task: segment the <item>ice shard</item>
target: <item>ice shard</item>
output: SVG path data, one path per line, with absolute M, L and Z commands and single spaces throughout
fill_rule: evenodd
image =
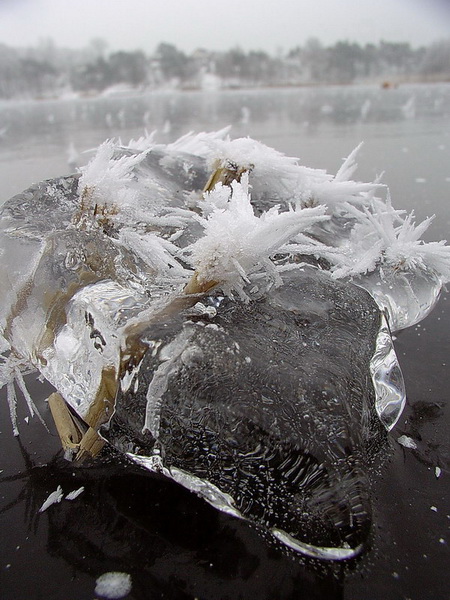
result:
M 418 238 L 430 222 L 417 226 L 374 195 L 381 185 L 346 181 L 355 170 L 354 151 L 334 178 L 324 171 L 307 168 L 254 140 L 229 140 L 226 130 L 213 134 L 188 135 L 164 147 L 144 138 L 126 147 L 107 141 L 80 174 L 37 184 L 4 204 L 0 213 L 0 348 L 5 351 L 0 370 L 0 385 L 7 385 L 12 418 L 15 423 L 15 377 L 23 388 L 17 369 L 35 368 L 58 390 L 50 402 L 67 456 L 81 460 L 87 452 L 95 456 L 106 441 L 142 467 L 162 473 L 203 497 L 217 508 L 244 519 L 290 549 L 315 558 L 337 560 L 353 558 L 366 548 L 371 526 L 370 465 L 402 411 L 406 395 L 390 332 L 418 321 L 433 307 L 442 284 L 450 279 L 450 252 L 443 242 L 423 244 Z

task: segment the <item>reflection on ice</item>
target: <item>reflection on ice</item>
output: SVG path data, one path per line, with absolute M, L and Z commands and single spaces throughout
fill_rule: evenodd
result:
M 443 242 L 425 244 L 419 239 L 431 220 L 418 225 L 377 195 L 383 185 L 354 181 L 357 150 L 350 154 L 336 176 L 307 167 L 251 139 L 231 140 L 225 130 L 212 134 L 189 135 L 168 146 L 158 145 L 150 135 L 122 147 L 112 142 L 104 143 L 81 175 L 40 183 L 5 203 L 0 216 L 0 342 L 5 352 L 0 384 L 7 384 L 13 421 L 15 417 L 14 378 L 22 389 L 21 368 L 36 368 L 59 392 L 51 403 L 66 454 L 81 460 L 108 442 L 146 468 L 163 473 L 222 510 L 245 519 L 292 550 L 314 557 L 339 560 L 352 557 L 364 550 L 372 523 L 368 480 L 370 466 L 403 409 L 406 394 L 389 332 L 417 323 L 433 308 L 442 284 L 450 279 L 450 252 Z

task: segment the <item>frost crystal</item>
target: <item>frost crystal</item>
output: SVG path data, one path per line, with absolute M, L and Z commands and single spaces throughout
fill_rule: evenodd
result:
M 275 270 L 270 262 L 270 258 L 281 249 L 283 245 L 300 233 L 321 221 L 329 219 L 324 214 L 324 207 L 293 210 L 280 212 L 277 205 L 259 216 L 255 215 L 248 188 L 248 173 L 244 173 L 241 183 L 233 182 L 230 190 L 221 185 L 208 195 L 214 208 L 206 220 L 201 221 L 206 234 L 185 250 L 190 254 L 189 260 L 196 270 L 199 282 L 218 281 L 226 292 L 236 291 L 245 298 L 244 283 L 249 281 L 248 276 L 264 267 L 277 283 Z M 225 193 L 228 197 L 226 203 Z
M 281 153 L 249 137 L 231 140 L 228 136 L 226 139 L 212 139 L 210 143 L 209 161 L 212 169 L 217 160 L 224 164 L 231 163 L 247 169 L 255 170 L 261 176 L 268 177 L 280 173 L 284 176 L 288 176 L 297 172 L 297 166 L 298 162 L 296 158 L 288 157 Z
M 82 194 L 87 194 L 92 205 L 99 204 L 107 204 L 111 205 L 129 203 L 133 201 L 138 192 L 131 187 L 133 182 L 133 168 L 146 157 L 146 152 L 115 158 L 116 144 L 110 140 L 103 143 L 87 166 L 81 169 L 80 188 Z
M 433 271 L 439 274 L 443 281 L 450 281 L 450 247 L 446 246 L 444 241 L 426 243 L 420 239 L 423 234 L 431 224 L 433 217 L 428 218 L 416 226 L 413 212 L 403 218 L 400 212 L 393 209 L 389 195 L 387 202 L 375 201 L 371 204 L 370 208 L 363 211 L 353 212 L 357 220 L 347 245 L 347 265 L 338 267 L 333 273 L 337 277 L 360 274 L 372 271 L 376 268 L 378 264 L 400 271 L 420 269 Z
M 37 412 L 21 376 L 27 364 L 39 370 L 84 418 L 101 384 L 105 368 L 117 374 L 123 349 L 129 347 L 129 329 L 145 329 L 145 323 L 177 308 L 177 296 L 200 294 L 217 285 L 228 295 L 235 293 L 248 302 L 280 284 L 282 272 L 299 266 L 305 256 L 322 261 L 334 278 L 352 282 L 367 289 L 387 315 L 391 331 L 416 323 L 426 315 L 437 300 L 442 284 L 450 279 L 450 249 L 442 242 L 423 243 L 420 239 L 432 219 L 415 226 L 413 218 L 393 208 L 389 195 L 385 201 L 375 195 L 383 187 L 379 182 L 363 183 L 353 180 L 361 145 L 350 153 L 335 176 L 323 170 L 302 166 L 296 158 L 288 157 L 251 138 L 231 139 L 228 128 L 212 133 L 188 134 L 168 145 L 157 144 L 153 133 L 124 145 L 111 139 L 100 146 L 91 162 L 81 169 L 81 177 L 47 182 L 34 188 L 33 211 L 28 210 L 29 196 L 13 200 L 14 211 L 4 204 L 0 232 L 2 298 L 0 305 L 0 348 L 14 351 L 0 369 L 0 385 L 6 385 L 14 433 L 18 435 L 15 385 L 25 398 L 31 416 Z M 208 168 L 231 170 L 231 179 L 208 187 Z M 12 279 L 6 265 L 14 262 L 20 266 L 20 277 Z M 27 298 L 16 315 L 16 297 Z M 52 321 L 56 315 L 65 315 L 61 323 Z M 56 290 L 48 300 L 48 289 Z
M 0 389 L 6 385 L 7 397 L 10 413 L 11 422 L 13 427 L 13 434 L 18 437 L 19 431 L 17 423 L 17 397 L 15 385 L 17 385 L 25 400 L 31 417 L 36 416 L 48 431 L 43 419 L 29 393 L 22 374 L 28 374 L 35 371 L 26 360 L 20 359 L 10 353 L 8 356 L 0 355 Z
M 216 132 L 205 132 L 195 133 L 191 132 L 183 136 L 174 142 L 170 143 L 165 147 L 169 155 L 173 153 L 186 153 L 199 156 L 210 156 L 214 146 L 226 137 L 230 131 L 230 127 L 228 126 Z

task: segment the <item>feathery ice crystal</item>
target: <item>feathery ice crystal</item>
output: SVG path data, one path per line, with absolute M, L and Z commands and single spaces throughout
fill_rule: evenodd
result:
M 248 185 L 249 173 L 242 175 L 242 182 L 232 182 L 231 188 L 220 184 L 208 194 L 205 202 L 211 204 L 214 208 L 207 218 L 202 220 L 205 234 L 185 250 L 190 254 L 189 260 L 196 270 L 198 282 L 219 282 L 226 294 L 235 290 L 243 297 L 248 298 L 244 292 L 244 284 L 249 282 L 248 275 L 262 268 L 266 270 L 268 276 L 274 278 L 274 283 L 278 282 L 276 269 L 271 259 L 275 253 L 279 252 L 282 246 L 298 234 L 321 221 L 330 218 L 325 215 L 325 207 L 286 210 L 281 213 L 277 205 L 256 217 L 251 201 Z

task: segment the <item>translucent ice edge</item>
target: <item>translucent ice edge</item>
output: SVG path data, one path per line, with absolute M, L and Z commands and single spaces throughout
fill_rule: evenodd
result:
M 130 453 L 126 454 L 132 461 L 150 471 L 161 473 L 184 487 L 190 491 L 195 493 L 221 512 L 237 517 L 244 520 L 248 520 L 235 506 L 234 499 L 230 495 L 223 492 L 208 480 L 202 479 L 175 467 L 168 468 L 164 466 L 160 455 L 155 455 L 148 457 Z M 284 531 L 273 527 L 270 531 L 275 538 L 293 550 L 309 557 L 327 560 L 346 560 L 356 557 L 362 552 L 364 545 L 360 544 L 354 548 L 347 545 L 340 547 L 324 547 L 312 545 L 294 538 Z
M 430 269 L 418 267 L 413 270 L 400 271 L 386 267 L 378 268 L 368 274 L 350 278 L 351 282 L 369 292 L 382 311 L 386 314 L 391 332 L 395 332 L 417 324 L 430 313 L 438 301 L 444 281 L 437 273 Z
M 385 316 L 383 314 L 379 331 L 377 337 L 375 351 L 370 362 L 370 370 L 376 398 L 375 402 L 375 406 L 378 416 L 385 427 L 389 431 L 395 426 L 403 410 L 406 400 L 405 386 L 402 373 L 397 358 L 388 324 Z
M 362 552 L 364 545 L 360 544 L 354 548 L 349 547 L 324 547 L 316 546 L 299 541 L 283 531 L 275 528 L 270 530 L 277 539 L 292 549 L 310 557 L 331 560 L 347 560 L 357 556 Z

